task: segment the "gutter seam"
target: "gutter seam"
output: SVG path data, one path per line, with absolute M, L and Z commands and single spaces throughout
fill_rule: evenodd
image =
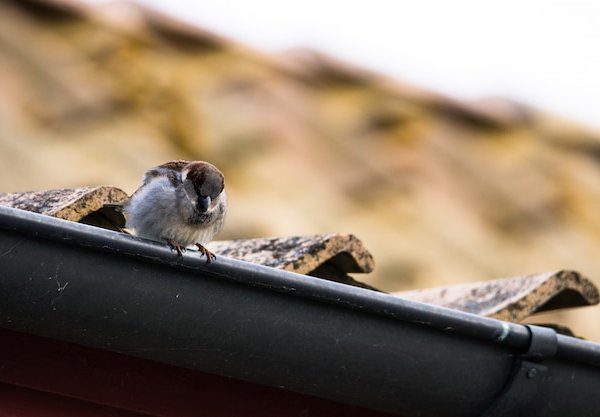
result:
M 550 374 L 550 368 L 542 362 L 555 357 L 558 349 L 558 338 L 556 333 L 553 329 L 531 325 L 526 325 L 530 335 L 530 343 L 527 352 L 517 357 L 505 385 L 499 394 L 479 417 L 509 417 L 531 415 L 538 415 L 539 411 L 544 409 L 540 402 L 547 401 L 538 395 L 542 381 Z

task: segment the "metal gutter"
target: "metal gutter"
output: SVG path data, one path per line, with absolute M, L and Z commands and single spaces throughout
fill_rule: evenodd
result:
M 408 416 L 480 416 L 506 392 L 522 354 L 531 353 L 532 330 L 524 326 L 406 300 L 389 295 L 221 257 L 208 266 L 195 252 L 178 259 L 165 245 L 90 226 L 9 208 L 0 207 L 0 327 L 57 339 L 290 390 L 346 403 Z M 537 394 L 526 402 L 529 416 L 600 415 L 600 377 L 600 345 L 559 335 L 552 355 L 534 358 L 533 363 L 548 368 L 543 377 L 533 381 Z

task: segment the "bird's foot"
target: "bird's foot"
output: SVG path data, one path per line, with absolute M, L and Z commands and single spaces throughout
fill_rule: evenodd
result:
M 183 252 L 187 251 L 186 250 L 185 247 L 180 244 L 174 240 L 173 239 L 165 238 L 166 241 L 171 249 L 172 250 L 176 250 L 178 255 L 179 256 L 183 256 Z
M 202 254 L 206 256 L 206 261 L 208 264 L 212 263 L 212 261 L 216 259 L 216 255 L 202 245 L 198 243 L 196 243 L 196 245 L 201 253 Z

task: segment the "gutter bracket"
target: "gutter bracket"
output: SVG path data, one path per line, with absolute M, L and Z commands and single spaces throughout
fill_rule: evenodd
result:
M 539 410 L 537 401 L 545 401 L 537 394 L 542 381 L 548 377 L 550 369 L 541 362 L 555 356 L 558 348 L 558 341 L 556 332 L 552 329 L 533 325 L 526 325 L 531 335 L 529 349 L 517 358 L 514 365 L 509 378 L 502 391 L 479 417 L 523 417 L 538 414 L 531 410 Z

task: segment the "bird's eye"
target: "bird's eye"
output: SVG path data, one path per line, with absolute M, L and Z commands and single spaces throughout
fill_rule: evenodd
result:
M 214 200 L 220 195 L 223 190 L 224 186 L 222 182 L 218 182 L 213 180 L 206 180 L 202 182 L 194 184 L 194 188 L 198 196 L 209 197 Z
M 199 196 L 202 195 L 201 191 L 200 186 L 199 186 L 196 184 L 194 184 L 194 189 L 195 193 Z

